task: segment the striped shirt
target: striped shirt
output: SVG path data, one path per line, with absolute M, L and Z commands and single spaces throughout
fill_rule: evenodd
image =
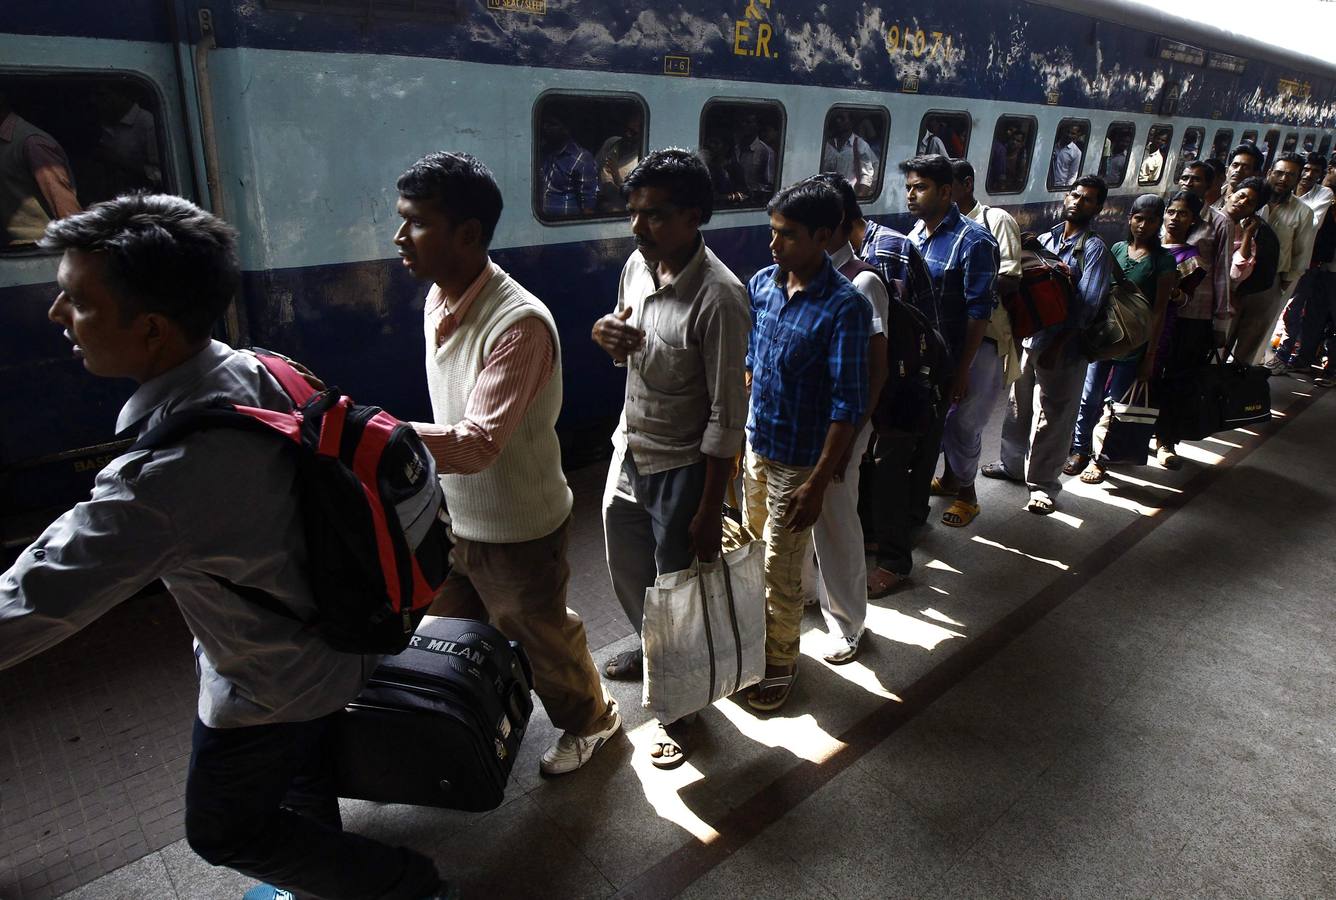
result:
M 442 474 L 469 474 L 482 471 L 494 462 L 535 398 L 553 374 L 555 350 L 549 328 L 537 317 L 527 316 L 505 331 L 490 351 L 467 402 L 464 419 L 452 425 L 413 423 Z M 453 333 L 496 270 L 490 261 L 453 305 L 435 284 L 428 293 L 424 314 L 434 323 L 437 348 Z
M 790 295 L 787 286 L 788 273 L 773 265 L 755 273 L 748 285 L 753 322 L 748 345 L 747 368 L 752 374 L 752 398 L 747 430 L 754 454 L 790 466 L 810 467 L 818 462 L 831 421 L 857 423 L 869 406 L 868 346 L 872 319 L 870 304 L 847 279 L 838 273 L 827 256 L 823 267 L 808 285 Z
M 939 308 L 933 279 L 918 249 L 906 236 L 891 228 L 869 220 L 866 224 L 865 232 L 859 255 L 863 260 L 876 268 L 886 283 L 895 285 L 900 299 L 916 307 L 936 328 L 939 318 Z
M 598 179 L 595 164 L 592 154 L 572 140 L 556 153 L 544 154 L 540 163 L 543 214 L 550 217 L 576 216 L 594 211 L 597 197 Z

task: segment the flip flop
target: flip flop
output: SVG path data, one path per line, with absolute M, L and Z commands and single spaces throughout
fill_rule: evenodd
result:
M 1062 468 L 1063 473 L 1069 475 L 1078 475 L 1085 469 L 1091 458 L 1090 454 L 1084 453 L 1078 451 L 1070 454 Z
M 746 695 L 746 701 L 752 709 L 763 712 L 770 712 L 780 709 L 787 701 L 795 683 L 798 668 L 796 662 L 791 665 L 789 673 L 781 676 L 766 677 L 751 688 Z M 783 691 L 777 694 L 773 700 L 763 702 L 760 698 L 766 691 L 780 687 Z
M 976 503 L 972 504 L 957 498 L 942 515 L 942 524 L 952 527 L 964 527 L 970 524 L 981 512 L 981 506 Z
M 1034 514 L 1047 516 L 1053 513 L 1056 509 L 1055 503 L 1049 496 L 1042 494 L 1032 494 L 1030 499 L 1026 506 L 1026 510 Z
M 652 765 L 660 769 L 673 769 L 684 763 L 689 752 L 689 746 L 684 739 L 686 726 L 675 722 L 672 734 L 661 721 L 657 726 L 656 736 L 651 743 L 649 754 Z
M 1017 477 L 1011 474 L 1004 466 L 1001 462 L 996 462 L 987 464 L 981 467 L 980 472 L 983 476 L 992 479 L 1003 480 L 1014 483 L 1023 483 L 1023 479 Z
M 877 567 L 868 574 L 868 599 L 879 599 L 892 593 L 908 581 L 908 577 Z M 888 583 L 884 578 L 878 580 L 874 587 L 873 579 L 877 577 L 879 572 L 891 577 Z
M 643 648 L 637 647 L 630 650 L 624 651 L 614 656 L 604 665 L 604 676 L 614 680 L 636 680 L 642 678 L 644 666 L 643 657 Z
M 933 496 L 954 496 L 957 490 L 951 490 L 944 487 L 942 480 L 938 477 L 934 477 L 930 484 L 930 494 Z
M 1106 480 L 1106 473 L 1104 468 L 1097 463 L 1092 462 L 1080 476 L 1080 481 L 1087 484 L 1099 484 Z

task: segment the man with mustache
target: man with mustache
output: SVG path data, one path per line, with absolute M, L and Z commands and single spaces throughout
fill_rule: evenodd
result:
M 747 294 L 741 283 L 705 244 L 699 228 L 712 217 L 713 187 L 706 163 L 684 149 L 652 151 L 625 179 L 626 206 L 637 247 L 623 268 L 615 311 L 597 320 L 591 336 L 627 374 L 624 410 L 613 438 L 614 449 L 603 500 L 607 562 L 615 594 L 638 633 L 642 626 L 645 592 L 662 575 L 687 569 L 695 558 L 708 563 L 720 554 L 724 493 L 744 438 L 747 404 L 744 370 L 750 322 Z M 661 768 L 675 767 L 686 759 L 689 720 L 661 724 L 650 750 L 651 764 Z M 609 678 L 632 680 L 643 676 L 643 649 L 639 645 L 612 658 L 603 671 Z

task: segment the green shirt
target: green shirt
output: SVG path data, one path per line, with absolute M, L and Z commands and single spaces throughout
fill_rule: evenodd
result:
M 1125 277 L 1141 291 L 1153 308 L 1156 301 L 1157 289 L 1157 282 L 1162 275 L 1175 272 L 1177 267 L 1173 254 L 1163 249 L 1157 249 L 1138 260 L 1132 260 L 1128 252 L 1129 243 L 1125 241 L 1113 245 L 1111 252 Z M 1139 361 L 1145 353 L 1145 346 L 1124 357 L 1118 358 L 1117 362 L 1130 362 Z

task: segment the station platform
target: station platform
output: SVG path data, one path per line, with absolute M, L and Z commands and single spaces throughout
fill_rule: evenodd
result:
M 583 771 L 552 781 L 538 776 L 537 756 L 557 735 L 538 706 L 503 806 L 485 815 L 344 801 L 346 828 L 428 853 L 469 898 L 747 898 L 1336 897 L 1336 618 L 1332 611 L 1336 572 L 1336 396 L 1299 378 L 1272 379 L 1275 421 L 1183 447 L 1184 469 L 1116 468 L 1103 486 L 1068 479 L 1055 516 L 1025 513 L 1023 487 L 979 479 L 982 514 L 968 529 L 924 528 L 911 585 L 871 606 L 868 643 L 856 663 L 835 668 L 820 661 L 827 640 L 818 614 L 809 611 L 799 681 L 786 708 L 766 718 L 729 699 L 702 714 L 692 758 L 676 771 L 656 771 L 644 753 L 653 733 L 636 684 L 609 682 L 627 726 Z M 55 650 L 0 675 L 0 897 L 238 899 L 253 882 L 198 860 L 182 838 L 183 789 L 195 688 L 189 637 L 169 597 L 133 599 Z M 570 602 L 583 616 L 599 663 L 635 640 L 607 583 L 598 506 L 604 468 L 596 466 L 571 473 L 577 497 Z M 998 415 L 984 446 L 997 448 Z

